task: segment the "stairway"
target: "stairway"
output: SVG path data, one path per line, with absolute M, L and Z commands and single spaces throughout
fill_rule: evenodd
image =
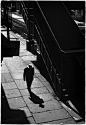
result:
M 59 73 L 60 79 L 60 84 L 59 86 L 59 82 L 55 82 L 55 78 L 52 74 L 53 74 L 53 69 L 52 71 L 51 76 L 53 80 L 53 82 L 55 86 L 59 96 L 61 100 L 66 101 L 71 100 L 74 105 L 78 110 L 83 117 L 84 117 L 85 100 L 84 85 L 85 81 L 84 72 L 84 52 L 85 52 L 84 48 L 85 44 L 85 40 L 84 36 L 81 32 L 78 27 L 73 20 L 69 13 L 67 9 L 62 2 L 37 2 L 34 12 L 34 16 L 36 21 L 35 26 L 36 24 L 36 28 L 35 33 L 37 29 L 38 30 L 36 36 L 37 39 L 38 35 L 41 40 L 38 39 L 40 48 L 42 53 L 42 55 L 48 68 L 49 74 L 50 72 L 49 62 L 46 55 L 46 49 L 49 56 L 49 57 L 51 60 L 55 70 L 58 75 Z M 42 41 L 45 46 L 45 48 L 41 46 Z
M 80 108 L 85 106 L 84 105 L 84 73 L 84 44 L 85 44 L 83 35 L 76 24 L 75 23 L 69 13 L 67 9 L 62 2 L 28 2 L 20 2 L 21 5 L 20 8 L 21 11 L 26 24 L 29 32 L 28 38 L 31 39 L 36 39 L 39 46 L 41 55 L 43 60 L 45 64 L 53 86 L 55 91 L 62 101 L 67 102 L 68 100 L 72 100 L 73 104 L 77 107 L 80 112 L 82 112 L 81 111 Z M 82 106 L 81 104 L 79 108 L 77 103 L 78 101 L 82 101 Z M 82 116 L 84 116 L 84 114 L 82 113 Z M 82 90 L 79 88 L 83 88 Z M 77 97 L 79 97 L 78 99 L 77 101 Z M 84 107 L 83 109 L 83 113 L 84 111 Z M 82 82 L 83 84 L 80 83 Z M 76 92 L 77 90 L 77 94 Z M 82 99 L 83 97 L 83 101 Z

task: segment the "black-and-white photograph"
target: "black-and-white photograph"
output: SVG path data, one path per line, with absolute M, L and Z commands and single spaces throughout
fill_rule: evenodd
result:
M 16 1 L 6 1 L 2 0 L 0 5 L 1 19 L 1 116 L 0 123 L 3 124 L 85 124 L 85 89 L 85 28 L 85 11 L 86 13 L 85 1 L 69 1 L 71 0 L 63 1 L 42 1 L 38 0 Z

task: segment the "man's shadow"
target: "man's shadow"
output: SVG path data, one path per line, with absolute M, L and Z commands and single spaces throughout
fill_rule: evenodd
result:
M 42 103 L 44 103 L 43 99 L 42 99 L 38 96 L 36 95 L 32 92 L 30 92 L 30 97 L 29 98 L 33 103 L 38 104 L 39 104 L 39 107 L 44 108 L 44 104 Z

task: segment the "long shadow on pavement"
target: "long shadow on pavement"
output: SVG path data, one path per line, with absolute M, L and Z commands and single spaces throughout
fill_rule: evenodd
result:
M 32 92 L 31 91 L 29 99 L 34 103 L 37 104 L 39 104 L 39 107 L 44 108 L 44 104 L 42 103 L 44 103 L 43 99 L 42 99 L 38 96 L 36 95 Z

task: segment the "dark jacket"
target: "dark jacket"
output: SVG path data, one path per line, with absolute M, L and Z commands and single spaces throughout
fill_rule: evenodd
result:
M 24 69 L 23 78 L 25 82 L 26 79 L 27 82 L 31 82 L 33 80 L 34 72 L 34 68 L 32 67 L 33 68 L 28 68 L 28 67 Z

